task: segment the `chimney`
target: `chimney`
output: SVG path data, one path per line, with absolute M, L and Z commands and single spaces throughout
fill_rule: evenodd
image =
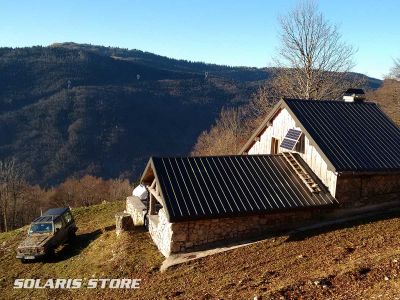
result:
M 363 90 L 364 89 L 349 89 L 344 93 L 343 100 L 346 102 L 363 102 L 364 99 L 365 101 L 365 94 Z

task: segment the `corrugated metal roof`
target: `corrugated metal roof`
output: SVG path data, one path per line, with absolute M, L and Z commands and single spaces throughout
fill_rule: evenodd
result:
M 211 218 L 261 213 L 320 206 L 331 205 L 337 202 L 299 156 L 297 158 L 318 184 L 322 187 L 322 191 L 318 194 L 310 192 L 302 181 L 297 177 L 284 157 L 280 155 L 233 156 L 152 158 L 150 163 L 153 167 L 162 192 L 169 217 L 171 222 L 183 220 Z
M 396 171 L 400 170 L 400 130 L 380 109 L 376 104 L 367 102 L 322 101 L 290 99 L 284 99 L 284 101 L 292 112 L 298 119 L 301 124 L 333 165 L 337 171 Z

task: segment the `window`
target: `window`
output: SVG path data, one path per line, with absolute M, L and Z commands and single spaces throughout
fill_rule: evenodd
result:
M 56 232 L 62 228 L 63 222 L 62 224 L 62 220 L 63 219 L 59 218 L 55 221 L 54 222 L 54 227 Z
M 274 154 L 278 154 L 279 152 L 279 139 L 272 137 L 271 144 L 271 152 L 269 153 Z
M 53 232 L 53 224 L 51 223 L 33 223 L 30 228 L 29 233 L 29 234 L 42 233 L 46 233 Z
M 68 211 L 66 212 L 65 212 L 63 216 L 65 220 L 66 224 L 70 223 L 72 219 L 72 216 L 70 212 Z

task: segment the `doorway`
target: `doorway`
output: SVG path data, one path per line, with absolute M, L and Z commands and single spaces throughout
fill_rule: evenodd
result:
M 279 152 L 279 139 L 272 137 L 271 144 L 271 154 L 278 154 Z

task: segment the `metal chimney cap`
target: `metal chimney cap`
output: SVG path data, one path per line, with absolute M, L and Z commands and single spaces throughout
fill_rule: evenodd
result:
M 351 89 L 346 90 L 345 94 L 344 92 L 343 100 L 346 102 L 351 102 L 358 101 L 362 102 L 365 98 L 365 93 L 363 89 L 349 88 Z
M 350 88 L 349 90 L 348 88 L 344 94 L 347 95 L 354 95 L 352 94 L 359 95 L 365 95 L 365 93 L 363 89 L 354 88 Z

